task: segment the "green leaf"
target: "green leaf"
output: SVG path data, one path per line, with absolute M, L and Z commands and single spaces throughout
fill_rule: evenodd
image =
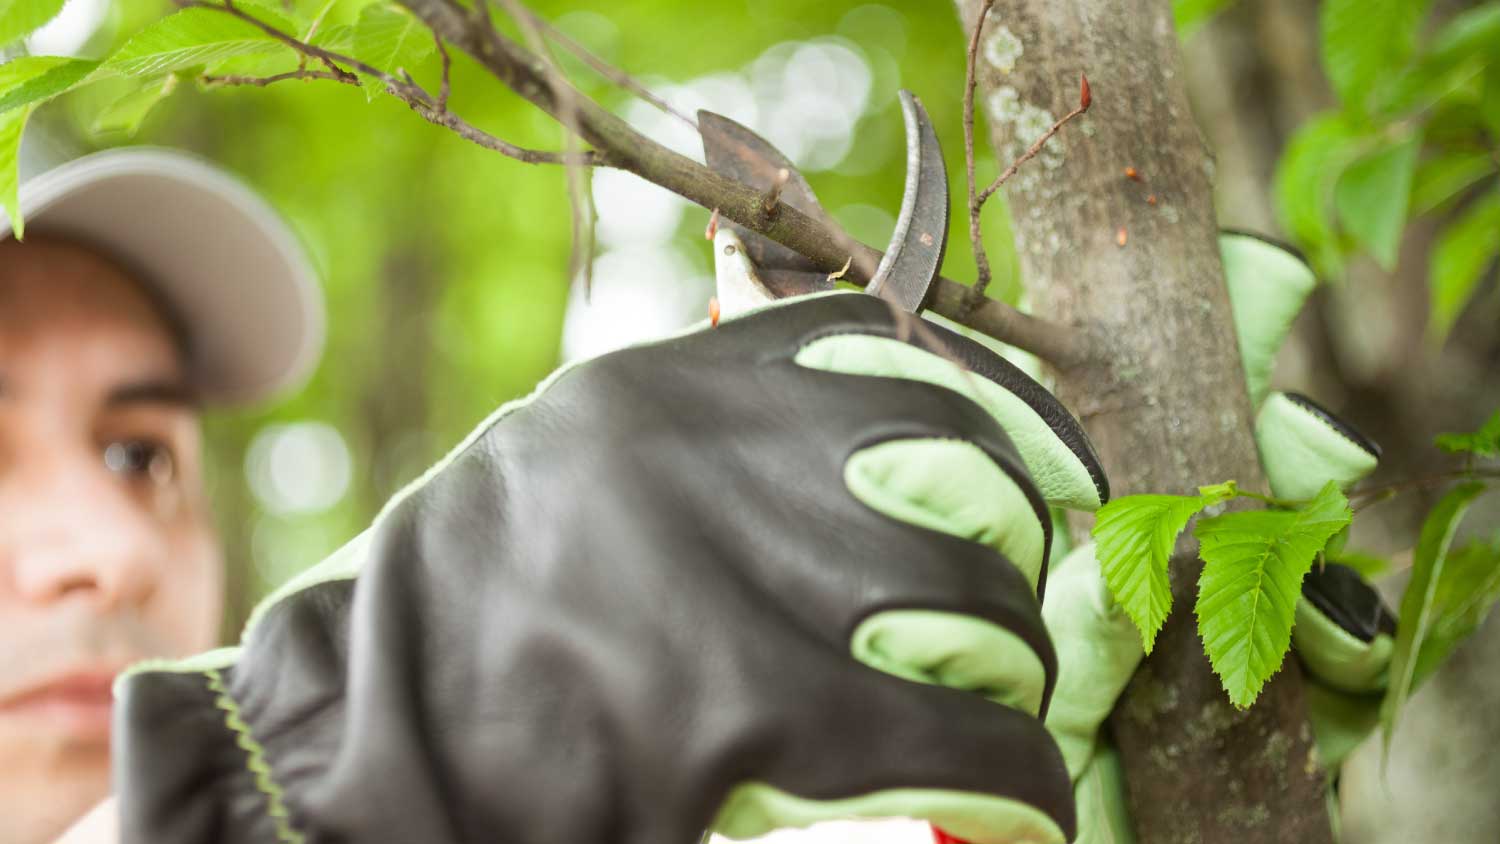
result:
M 1372 578 L 1383 574 L 1390 570 L 1391 565 L 1388 559 L 1367 552 L 1351 549 L 1344 549 L 1337 553 L 1329 555 L 1329 561 L 1352 569 L 1365 578 Z
M 1335 204 L 1344 227 L 1388 272 L 1394 268 L 1421 141 L 1420 137 L 1413 137 L 1383 149 L 1352 164 L 1336 181 Z
M 1436 210 L 1484 178 L 1496 172 L 1496 164 L 1486 151 L 1455 151 L 1443 154 L 1423 162 L 1418 166 L 1413 180 L 1409 213 L 1414 216 Z
M 1320 276 L 1332 277 L 1342 275 L 1342 254 L 1330 211 L 1336 181 L 1346 166 L 1357 158 L 1364 141 L 1364 134 L 1342 114 L 1326 113 L 1308 121 L 1295 132 L 1278 164 L 1275 179 L 1275 194 L 1278 216 L 1282 226 L 1308 254 Z
M 353 51 L 355 27 L 347 24 L 323 25 L 311 38 L 308 43 L 339 53 L 348 53 Z
M 1455 15 L 1433 38 L 1425 60 L 1446 65 L 1452 65 L 1476 56 L 1495 61 L 1495 45 L 1500 42 L 1500 4 L 1488 3 Z
M 70 87 L 91 70 L 94 63 L 59 57 L 23 57 L 0 65 L 0 114 L 0 206 L 9 220 L 13 234 L 19 241 L 24 235 L 24 219 L 19 208 L 18 192 L 19 184 L 18 162 L 20 138 L 25 125 L 31 114 L 43 101 Z
M 1478 106 L 1483 124 L 1493 138 L 1500 139 L 1500 59 L 1487 66 L 1483 74 L 1480 101 Z
M 1426 0 L 1323 0 L 1320 18 L 1322 37 L 1321 51 L 1324 69 L 1345 107 L 1361 113 L 1365 110 L 1370 92 L 1386 75 L 1399 70 L 1411 54 L 1417 30 L 1426 6 Z
M 201 7 L 192 7 L 175 13 L 141 30 L 105 61 L 104 70 L 131 76 L 151 76 L 208 65 L 233 56 L 284 49 L 283 44 L 257 26 L 223 12 Z M 271 10 L 241 2 L 237 7 L 284 31 L 296 31 L 295 25 Z
M 1500 457 L 1500 411 L 1496 411 L 1478 430 L 1472 433 L 1446 433 L 1438 435 L 1435 440 L 1435 446 L 1449 453 L 1468 453 L 1481 458 Z
M 0 88 L 0 113 L 31 104 L 38 105 L 74 87 L 100 65 L 97 61 L 51 57 L 29 57 L 15 60 L 12 64 L 31 62 L 42 71 L 11 86 Z
M 1435 343 L 1441 343 L 1490 266 L 1500 253 L 1500 203 L 1500 189 L 1489 193 L 1469 206 L 1460 217 L 1443 231 L 1431 253 L 1429 268 L 1429 291 L 1431 300 L 1428 327 L 1429 339 Z
M 25 106 L 0 115 L 0 207 L 9 219 L 14 237 L 20 241 L 24 235 L 24 220 L 19 210 L 18 191 L 19 180 L 18 159 L 21 135 L 26 122 L 35 106 Z
M 1500 595 L 1500 543 L 1475 541 L 1450 552 L 1433 593 L 1431 626 L 1417 653 L 1413 675 L 1413 687 L 1417 687 L 1439 667 L 1455 649 L 1479 627 Z
M 1135 495 L 1114 499 L 1099 510 L 1092 535 L 1097 544 L 1096 552 L 1104 578 L 1115 599 L 1139 630 L 1145 652 L 1149 655 L 1154 645 L 1154 640 L 1171 608 L 1172 598 L 1168 576 L 1168 564 L 1176 539 L 1191 518 L 1206 507 L 1233 496 L 1232 486 L 1222 486 L 1217 488 L 1205 488 L 1199 496 Z
M 1231 4 L 1235 0 L 1173 0 L 1174 21 L 1180 38 L 1186 39 L 1200 26 Z
M 411 72 L 435 50 L 435 44 L 432 32 L 417 18 L 402 8 L 386 4 L 368 6 L 362 10 L 354 32 L 354 56 L 375 68 L 396 76 L 401 69 Z M 368 100 L 384 89 L 384 83 L 376 77 L 364 76 L 362 81 Z
M 1469 482 L 1454 487 L 1431 510 L 1424 521 L 1413 557 L 1412 575 L 1400 607 L 1396 642 L 1392 660 L 1390 684 L 1380 706 L 1385 746 L 1388 752 L 1392 730 L 1418 679 L 1418 665 L 1425 642 L 1433 630 L 1438 610 L 1437 595 L 1442 582 L 1452 540 L 1457 527 L 1471 503 L 1485 488 L 1483 483 Z
M 26 36 L 46 23 L 58 14 L 66 0 L 0 0 L 0 47 L 4 47 Z
M 160 80 L 153 82 L 138 90 L 125 94 L 104 108 L 96 117 L 91 126 L 91 132 L 95 134 L 117 132 L 133 136 L 152 109 L 174 91 L 180 80 L 178 74 L 168 74 Z
M 1204 564 L 1196 607 L 1200 634 L 1210 660 L 1232 702 L 1241 709 L 1253 703 L 1267 679 L 1279 669 L 1287 651 L 1302 580 L 1310 569 L 1316 554 L 1352 519 L 1348 501 L 1332 480 L 1300 510 L 1231 512 L 1200 521 L 1195 530 Z

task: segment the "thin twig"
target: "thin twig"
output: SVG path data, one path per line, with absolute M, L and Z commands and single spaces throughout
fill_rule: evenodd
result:
M 232 15 L 248 22 L 305 56 L 317 59 L 332 69 L 327 73 L 303 70 L 266 77 L 210 77 L 214 84 L 263 86 L 289 78 L 332 78 L 344 84 L 360 85 L 358 76 L 338 65 L 343 64 L 383 81 L 391 94 L 404 102 L 417 114 L 432 123 L 445 127 L 473 143 L 525 163 L 600 166 L 606 157 L 592 151 L 555 152 L 523 148 L 480 130 L 445 108 L 446 90 L 435 99 L 403 70 L 406 79 L 400 79 L 356 59 L 309 44 L 245 13 L 228 0 L 223 5 L 200 0 L 174 0 L 180 6 L 213 9 Z
M 357 81 L 349 82 L 347 78 L 325 71 L 299 69 L 263 77 L 236 75 L 200 75 L 197 80 L 205 86 L 247 86 L 264 87 L 274 83 L 291 79 L 313 80 L 324 79 L 342 83 L 358 85 Z
M 441 79 L 437 105 L 438 110 L 446 111 L 451 89 L 450 75 L 451 71 L 451 59 L 442 38 L 437 32 L 433 33 L 436 48 L 441 60 Z
M 652 92 L 644 85 L 624 71 L 609 64 L 596 56 L 583 46 L 539 15 L 527 9 L 526 13 L 532 18 L 533 22 L 551 38 L 602 76 L 662 111 L 680 120 L 695 130 L 699 127 L 696 120 L 678 110 Z
M 530 48 L 540 57 L 547 85 L 561 106 L 559 116 L 564 128 L 564 154 L 574 154 L 581 136 L 578 103 L 579 94 L 566 77 L 547 45 L 540 29 L 541 20 L 518 0 L 501 0 L 507 11 L 520 26 Z M 595 214 L 590 183 L 579 166 L 571 163 L 565 171 L 570 202 L 573 247 L 570 257 L 569 278 L 581 280 L 586 302 L 591 297 L 595 222 Z M 477 0 L 482 4 L 489 0 Z
M 1018 170 L 1020 166 L 1038 154 L 1045 144 L 1067 123 L 1088 111 L 1091 105 L 1091 95 L 1086 75 L 1081 77 L 1080 104 L 1052 125 L 1032 146 L 1001 173 L 993 183 L 980 193 L 979 202 L 983 203 L 1011 178 Z
M 978 17 L 967 49 L 965 86 L 963 100 L 963 121 L 966 176 L 969 220 L 969 232 L 977 273 L 972 295 L 976 301 L 983 297 L 992 277 L 992 272 L 982 240 L 980 221 L 983 199 L 977 197 L 976 192 L 974 126 L 975 120 L 974 95 L 977 84 L 977 53 L 986 18 L 995 0 L 983 0 L 978 11 Z
M 1459 469 L 1394 482 L 1389 484 L 1352 491 L 1347 496 L 1352 501 L 1359 501 L 1356 511 L 1389 499 L 1402 492 L 1441 485 L 1448 482 L 1482 478 L 1500 478 L 1500 469 Z

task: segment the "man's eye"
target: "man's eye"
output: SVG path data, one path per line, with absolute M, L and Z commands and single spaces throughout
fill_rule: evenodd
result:
M 110 471 L 133 478 L 146 479 L 158 485 L 170 484 L 176 474 L 176 462 L 170 449 L 162 443 L 144 439 L 113 441 L 106 446 L 103 457 L 106 466 Z

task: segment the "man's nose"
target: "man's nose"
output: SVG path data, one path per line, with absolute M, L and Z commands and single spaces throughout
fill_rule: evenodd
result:
M 87 600 L 106 610 L 140 603 L 153 591 L 164 563 L 165 549 L 162 526 L 155 523 L 151 514 L 142 510 L 99 461 L 78 459 L 52 462 L 22 476 L 9 472 L 0 487 L 0 562 L 8 562 L 15 590 L 27 602 L 42 604 L 71 599 Z

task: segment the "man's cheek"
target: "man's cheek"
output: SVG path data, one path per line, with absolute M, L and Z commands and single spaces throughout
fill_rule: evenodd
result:
M 201 525 L 179 531 L 171 543 L 174 553 L 165 568 L 162 583 L 158 585 L 156 602 L 152 609 L 153 625 L 163 632 L 175 656 L 186 655 L 217 646 L 223 605 L 224 563 L 215 535 Z

